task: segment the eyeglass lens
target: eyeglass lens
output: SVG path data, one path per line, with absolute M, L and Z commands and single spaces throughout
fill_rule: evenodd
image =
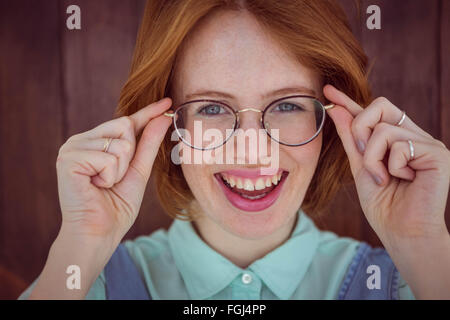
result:
M 233 133 L 238 121 L 235 111 L 223 103 L 210 101 L 193 101 L 183 105 L 176 110 L 175 124 L 177 131 L 185 143 L 197 149 L 213 149 L 221 146 L 230 138 Z M 265 111 L 263 118 L 263 124 L 266 130 L 273 139 L 280 143 L 287 145 L 300 145 L 307 142 L 316 136 L 323 124 L 323 120 L 325 113 L 323 106 L 320 101 L 310 97 L 297 96 L 279 100 L 269 106 Z

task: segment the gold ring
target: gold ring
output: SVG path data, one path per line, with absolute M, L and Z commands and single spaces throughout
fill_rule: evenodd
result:
M 410 158 L 409 162 L 410 161 L 414 160 L 415 152 L 413 144 L 411 140 L 408 140 L 409 147 L 410 151 Z
M 107 152 L 111 143 L 113 139 L 114 138 L 108 138 L 105 142 L 103 148 L 103 152 Z
M 401 118 L 400 121 L 395 125 L 400 126 L 401 126 L 401 125 L 404 121 L 406 117 L 406 113 L 404 110 Z

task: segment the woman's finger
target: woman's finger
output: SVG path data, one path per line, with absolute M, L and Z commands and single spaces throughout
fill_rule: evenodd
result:
M 353 117 L 355 117 L 365 109 L 361 107 L 361 106 L 352 99 L 349 97 L 344 93 L 333 86 L 328 84 L 324 87 L 323 91 L 326 98 L 333 103 L 344 107 L 350 112 Z
M 130 168 L 124 178 L 120 183 L 120 187 L 123 187 L 128 190 L 136 190 L 137 193 L 143 192 L 150 176 L 153 164 L 163 139 L 168 129 L 172 123 L 172 119 L 162 115 L 151 120 L 144 129 L 138 145 L 137 145 L 135 154 L 129 165 Z
M 109 145 L 107 152 L 114 155 L 118 158 L 118 171 L 117 182 L 121 180 L 125 174 L 128 168 L 130 162 L 134 154 L 134 145 L 127 140 L 123 139 L 112 139 Z M 103 151 L 105 143 L 110 138 L 99 138 L 97 139 L 83 139 L 75 140 L 71 141 L 61 148 L 66 151 L 73 150 L 80 150 Z
M 363 152 L 373 130 L 378 123 L 383 122 L 393 125 L 397 125 L 402 118 L 404 112 L 401 110 L 384 97 L 381 97 L 376 99 L 360 113 L 356 116 L 352 124 L 352 130 L 355 140 L 360 151 Z M 405 114 L 405 118 L 401 124 L 401 127 L 420 134 L 428 138 L 434 138 L 418 126 Z
M 370 105 L 365 108 L 363 108 L 344 93 L 331 85 L 326 85 L 324 88 L 324 93 L 327 98 L 335 104 L 344 106 L 354 116 L 354 120 L 352 124 L 352 132 L 355 138 L 355 142 L 359 150 L 363 153 L 373 129 L 378 123 L 383 122 L 393 125 L 397 125 L 402 118 L 404 112 L 394 105 L 387 99 L 383 97 L 380 97 L 374 100 Z M 433 139 L 431 135 L 422 129 L 417 125 L 405 114 L 405 118 L 402 122 L 401 127 L 405 128 L 418 133 L 428 138 Z
M 135 138 L 142 130 L 151 119 L 158 116 L 169 108 L 171 104 L 171 98 L 166 97 L 143 108 L 129 116 L 125 116 L 105 122 L 90 130 L 72 137 L 72 139 L 87 138 L 91 139 L 104 138 L 122 138 L 127 140 L 131 143 L 135 143 Z
M 426 143 L 430 143 L 440 147 L 440 144 L 434 142 L 434 139 L 431 139 L 420 134 L 400 127 L 381 122 L 376 125 L 372 134 L 368 141 L 366 149 L 363 156 L 363 162 L 365 169 L 369 171 L 377 184 L 382 185 L 389 180 L 389 173 L 384 164 L 384 160 L 385 156 L 388 151 L 396 141 L 405 141 L 409 140 Z M 410 173 L 407 174 L 407 169 L 402 171 L 410 177 Z
M 407 141 L 396 141 L 392 144 L 388 161 L 389 173 L 396 177 L 411 181 L 415 179 L 416 171 L 430 170 L 434 170 L 439 173 L 439 175 L 442 179 L 442 175 L 450 176 L 450 152 L 447 150 L 434 143 L 424 142 L 411 140 L 414 156 L 411 155 L 410 143 Z
M 159 116 L 170 108 L 172 104 L 172 100 L 168 97 L 166 97 L 141 109 L 129 116 L 133 122 L 135 130 L 135 137 L 143 130 L 150 120 Z
M 112 187 L 117 182 L 118 160 L 116 156 L 112 154 L 100 151 L 82 150 L 63 151 L 58 157 L 57 162 L 58 172 L 66 173 L 72 176 L 75 183 L 82 187 L 91 182 L 99 187 L 108 188 Z
M 363 157 L 356 147 L 355 142 L 351 130 L 351 126 L 353 119 L 353 117 L 346 107 L 338 105 L 332 108 L 327 110 L 327 114 L 333 121 L 337 132 L 342 142 L 345 151 L 348 157 L 352 173 L 355 178 L 356 178 L 363 167 Z
M 409 161 L 412 161 L 411 157 L 409 145 L 408 141 L 395 141 L 390 148 L 390 152 L 388 162 L 388 170 L 391 175 L 405 180 L 413 181 L 415 177 L 415 171 L 408 166 Z M 416 141 L 415 143 L 417 146 L 419 142 Z

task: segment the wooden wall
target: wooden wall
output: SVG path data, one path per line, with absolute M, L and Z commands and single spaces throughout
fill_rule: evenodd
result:
M 144 0 L 79 0 L 75 1 L 57 0 L 0 0 L 0 298 L 14 299 L 42 270 L 49 248 L 57 233 L 61 222 L 57 191 L 55 162 L 59 148 L 71 135 L 87 130 L 112 118 L 121 87 L 127 77 L 138 26 L 144 6 Z M 375 95 L 385 96 L 402 108 L 424 129 L 450 146 L 450 98 L 448 94 L 450 87 L 450 0 L 363 0 L 361 8 L 365 11 L 368 5 L 378 4 L 382 11 L 382 30 L 370 31 L 365 26 L 365 19 L 358 23 L 352 0 L 340 0 L 352 19 L 352 25 L 357 36 L 374 64 L 371 79 Z M 319 226 L 334 231 L 340 235 L 367 241 L 374 245 L 381 244 L 363 217 L 354 188 L 341 191 L 328 215 L 318 222 Z M 148 187 L 138 220 L 128 234 L 127 238 L 150 233 L 157 228 L 169 226 L 171 221 L 162 211 L 154 195 L 154 187 L 152 181 Z M 82 30 L 70 31 L 65 27 L 66 7 L 72 4 L 80 5 L 82 13 Z M 449 223 L 450 208 L 448 204 L 446 217 Z

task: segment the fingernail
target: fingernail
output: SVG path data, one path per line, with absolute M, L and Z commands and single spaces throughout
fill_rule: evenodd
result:
M 362 154 L 365 150 L 365 143 L 361 140 L 358 139 L 357 142 L 357 147 L 358 149 Z
M 378 175 L 374 174 L 372 176 L 375 181 L 378 185 L 382 185 L 383 181 Z

